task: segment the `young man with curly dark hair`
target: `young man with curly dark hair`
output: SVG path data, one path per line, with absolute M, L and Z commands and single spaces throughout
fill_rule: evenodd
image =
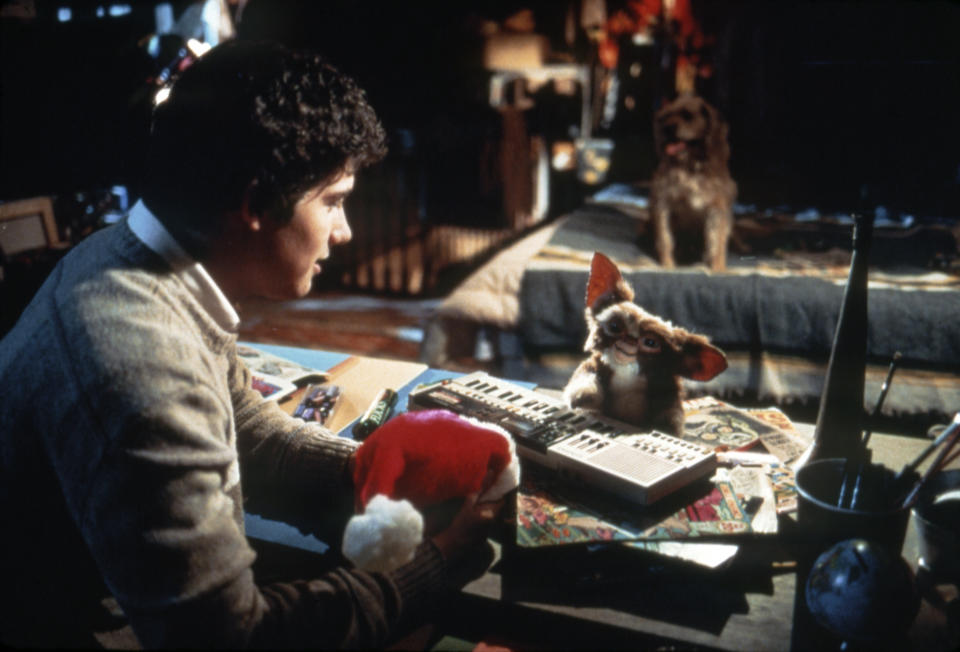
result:
M 0 505 L 6 524 L 0 559 L 3 580 L 2 634 L 5 644 L 39 646 L 142 645 L 148 647 L 370 647 L 383 645 L 483 568 L 472 555 L 495 517 L 492 510 L 468 500 L 449 528 L 422 543 L 411 562 L 389 573 L 366 572 L 343 566 L 317 576 L 266 585 L 253 576 L 254 552 L 244 534 L 244 510 L 287 520 L 308 531 L 322 529 L 325 521 L 346 522 L 353 497 L 351 466 L 356 443 L 289 416 L 251 389 L 249 372 L 236 354 L 238 317 L 232 303 L 246 295 L 286 298 L 305 296 L 331 247 L 351 239 L 343 204 L 358 170 L 385 155 L 384 130 L 359 87 L 317 56 L 259 43 L 229 42 L 214 49 L 186 70 L 155 114 L 144 194 L 125 221 L 90 235 L 63 259 L 0 346 Z

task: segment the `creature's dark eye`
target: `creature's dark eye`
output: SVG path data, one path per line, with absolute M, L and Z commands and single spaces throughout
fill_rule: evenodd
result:
M 624 329 L 624 325 L 621 319 L 617 317 L 615 317 L 606 322 L 605 329 L 609 335 L 618 335 L 622 333 Z
M 654 336 L 646 335 L 641 338 L 640 343 L 642 349 L 648 352 L 658 352 L 661 348 L 661 341 Z

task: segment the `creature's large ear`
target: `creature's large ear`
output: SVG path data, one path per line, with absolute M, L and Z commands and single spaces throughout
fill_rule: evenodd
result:
M 681 353 L 682 357 L 680 375 L 698 381 L 707 381 L 713 378 L 726 369 L 728 365 L 725 355 L 721 350 L 710 344 L 703 336 L 691 335 L 683 344 Z
M 586 307 L 596 313 L 603 304 L 622 301 L 632 301 L 634 294 L 632 289 L 622 277 L 617 267 L 610 259 L 600 252 L 595 252 L 591 264 L 591 269 L 588 281 L 586 295 Z

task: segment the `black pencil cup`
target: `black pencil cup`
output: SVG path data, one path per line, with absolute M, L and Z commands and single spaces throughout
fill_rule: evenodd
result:
M 845 459 L 826 459 L 809 463 L 796 472 L 796 482 L 798 494 L 797 531 L 799 547 L 797 551 L 797 571 L 792 638 L 792 648 L 798 650 L 815 649 L 819 650 L 846 649 L 846 644 L 819 624 L 810 613 L 806 600 L 805 589 L 808 576 L 816 558 L 834 544 L 851 539 L 865 539 L 879 544 L 894 558 L 900 558 L 911 511 L 897 505 L 897 496 L 902 492 L 904 483 L 894 486 L 895 473 L 879 464 L 863 465 L 856 509 L 838 506 L 845 472 L 856 474 L 862 470 L 856 465 L 848 465 Z
M 838 506 L 845 470 L 850 471 L 844 459 L 827 459 L 810 463 L 801 468 L 796 475 L 798 498 L 798 529 L 804 542 L 822 551 L 837 542 L 854 538 L 868 539 L 882 545 L 894 557 L 900 556 L 910 512 L 906 507 L 896 504 L 900 488 L 894 486 L 894 472 L 878 464 L 864 465 L 860 472 L 860 488 L 856 508 Z M 855 465 L 850 473 L 858 473 Z

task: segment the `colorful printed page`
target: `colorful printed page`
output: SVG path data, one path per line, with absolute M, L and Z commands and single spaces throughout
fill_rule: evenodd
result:
M 752 416 L 774 427 L 774 431 L 766 433 L 761 433 L 761 442 L 764 448 L 785 464 L 796 460 L 808 449 L 812 442 L 812 437 L 804 437 L 794 426 L 787 415 L 777 408 L 770 407 L 745 410 Z
M 517 499 L 517 544 L 522 547 L 536 547 L 568 544 L 622 541 L 684 541 L 749 534 L 771 534 L 776 532 L 776 506 L 772 490 L 761 472 L 751 478 L 755 483 L 754 496 L 737 492 L 737 485 L 744 485 L 744 478 L 730 475 L 727 469 L 720 469 L 710 481 L 693 485 L 649 506 L 635 506 L 591 492 L 587 500 L 576 499 L 573 494 L 579 492 L 550 478 L 546 472 L 526 467 Z
M 747 470 L 754 474 L 759 473 L 763 474 L 773 493 L 777 514 L 783 514 L 795 511 L 797 507 L 797 491 L 794 469 L 780 461 L 777 456 L 756 450 L 754 451 L 732 451 L 717 453 L 718 462 L 722 465 Z
M 264 349 L 243 344 L 238 344 L 237 351 L 239 357 L 251 371 L 253 388 L 266 398 L 279 401 L 310 382 L 325 381 L 327 374 L 323 371 L 311 368 L 269 352 Z
M 772 482 L 778 515 L 797 511 L 798 498 L 794 470 L 782 464 L 769 464 L 764 469 Z
M 771 437 L 779 433 L 779 429 L 774 425 L 758 418 L 744 411 L 711 396 L 683 401 L 685 421 L 681 438 L 717 451 L 730 450 L 746 450 L 758 444 L 764 436 Z

